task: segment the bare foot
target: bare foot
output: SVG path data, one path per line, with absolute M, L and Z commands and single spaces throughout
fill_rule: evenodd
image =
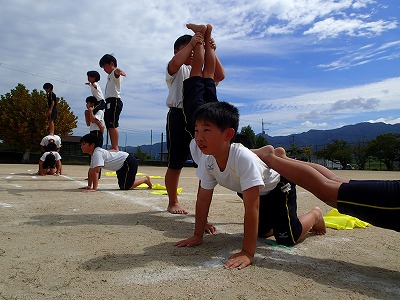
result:
M 286 158 L 286 153 L 285 149 L 281 147 L 277 147 L 274 151 L 275 155 L 282 158 Z
M 313 233 L 319 235 L 324 235 L 326 232 L 326 227 L 322 212 L 320 208 L 319 207 L 315 207 L 313 210 L 318 216 L 315 223 L 310 230 Z
M 268 238 L 272 236 L 273 236 L 273 230 L 272 229 L 263 235 L 261 236 L 264 238 Z
M 180 207 L 179 203 L 176 203 L 172 205 L 169 205 L 167 209 L 168 211 L 169 212 L 173 214 L 188 214 L 188 212 Z
M 199 25 L 191 23 L 187 23 L 189 24 L 186 24 L 186 27 L 194 32 L 194 33 L 199 32 L 204 35 L 207 28 L 207 25 Z
M 148 186 L 149 190 L 150 189 L 152 188 L 152 184 L 149 176 L 146 176 L 145 178 L 145 182 Z

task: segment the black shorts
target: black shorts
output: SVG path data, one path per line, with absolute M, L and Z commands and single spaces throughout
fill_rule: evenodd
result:
M 58 109 L 55 105 L 52 110 L 50 115 L 48 116 L 48 120 L 56 120 L 58 112 Z
M 296 185 L 290 182 L 281 176 L 281 180 L 275 188 L 266 195 L 260 196 L 259 219 L 258 235 L 262 236 L 272 229 L 277 243 L 287 246 L 293 246 L 298 240 L 302 232 L 302 225 L 297 215 L 297 204 Z M 291 188 L 285 191 L 285 187 Z
M 194 130 L 194 124 L 193 115 L 198 107 L 205 103 L 218 101 L 216 93 L 216 88 L 215 81 L 211 78 L 203 78 L 198 76 L 194 76 L 184 80 L 183 85 L 183 105 L 184 113 L 186 118 L 186 122 L 189 126 L 189 129 L 193 134 Z
M 340 213 L 351 215 L 371 224 L 379 227 L 400 231 L 400 180 L 368 180 L 362 181 L 356 180 L 352 180 L 348 183 L 342 183 L 339 189 L 338 193 L 337 208 Z
M 119 127 L 119 119 L 123 106 L 123 104 L 120 98 L 115 98 L 111 97 L 113 98 L 107 98 L 106 101 L 105 111 L 104 118 L 106 128 L 115 128 Z
M 89 132 L 91 133 L 89 134 L 95 135 L 97 137 L 98 143 L 97 142 L 96 147 L 98 147 L 102 148 L 103 144 L 104 137 L 103 136 L 103 135 L 100 130 L 94 130 Z
M 131 189 L 134 183 L 138 168 L 138 164 L 136 159 L 133 155 L 129 154 L 124 163 L 122 167 L 117 171 L 116 172 L 117 175 L 119 188 L 122 190 L 127 190 Z
M 178 170 L 182 169 L 186 160 L 187 160 L 190 153 L 190 149 L 189 146 L 193 136 L 187 128 L 185 122 L 185 118 L 182 109 L 178 108 L 170 108 L 167 117 L 167 123 L 166 127 L 167 139 L 168 161 L 168 168 Z

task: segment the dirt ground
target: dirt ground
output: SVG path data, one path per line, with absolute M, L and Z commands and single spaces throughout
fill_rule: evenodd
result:
M 310 236 L 293 248 L 278 246 L 273 239 L 259 239 L 254 264 L 242 270 L 225 270 L 222 265 L 230 255 L 241 247 L 243 227 L 243 206 L 240 199 L 232 192 L 220 187 L 216 188 L 209 219 L 217 228 L 220 234 L 206 237 L 203 245 L 192 248 L 178 248 L 173 246 L 174 242 L 192 235 L 197 182 L 194 169 L 184 168 L 179 186 L 183 188 L 180 198 L 181 203 L 190 213 L 185 216 L 166 213 L 167 195 L 152 195 L 147 189 L 124 191 L 118 189 L 116 177 L 103 175 L 100 181 L 100 190 L 95 193 L 84 193 L 77 188 L 86 185 L 87 166 L 64 166 L 65 176 L 35 176 L 37 165 L 1 164 L 0 172 L 0 299 L 231 299 L 368 299 L 400 299 L 400 233 L 371 226 L 365 229 L 343 230 L 328 229 L 325 236 Z M 358 179 L 400 179 L 398 172 L 338 171 L 342 177 Z M 299 213 L 304 213 L 316 205 L 326 213 L 331 209 L 302 188 L 298 188 L 298 201 Z M 165 167 L 140 167 L 139 173 L 164 177 Z M 164 179 L 153 179 L 153 183 L 164 185 Z

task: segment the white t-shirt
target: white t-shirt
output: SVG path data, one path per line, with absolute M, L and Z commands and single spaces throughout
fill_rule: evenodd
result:
M 48 135 L 44 137 L 43 138 L 40 143 L 41 146 L 47 146 L 50 140 L 54 140 L 55 145 L 56 143 L 57 148 L 60 148 L 61 146 L 61 138 L 57 135 Z
M 103 110 L 99 110 L 94 116 L 97 120 L 99 120 L 104 127 L 105 127 L 104 118 L 104 112 Z M 100 130 L 99 126 L 96 123 L 90 122 L 90 131 L 99 130 Z
M 167 107 L 172 108 L 170 107 L 183 108 L 183 81 L 190 77 L 191 66 L 183 64 L 180 68 L 175 74 L 171 75 L 168 72 L 168 64 L 166 71 L 166 81 L 169 91 L 168 96 L 166 102 Z
M 43 153 L 43 154 L 40 159 L 41 161 L 45 161 L 46 157 L 51 153 L 55 156 L 55 159 L 56 161 L 61 160 L 61 156 L 58 152 L 54 151 L 51 151 L 47 152 Z
M 99 84 L 97 83 L 96 82 L 96 87 L 91 83 L 89 83 L 89 84 L 92 94 L 98 101 L 103 100 L 104 100 L 104 96 L 101 89 Z
M 105 91 L 105 97 L 106 99 L 112 97 L 117 98 L 121 98 L 120 96 L 121 92 L 121 88 L 122 78 L 124 76 L 119 76 L 117 79 L 114 74 L 116 69 L 115 69 L 108 75 Z
M 113 152 L 108 151 L 99 147 L 96 147 L 91 157 L 90 168 L 94 168 L 99 166 L 112 171 L 118 171 L 122 166 L 129 154 L 128 153 L 123 151 Z
M 224 171 L 220 171 L 220 170 L 215 159 L 212 155 L 201 155 L 196 174 L 201 182 L 201 187 L 205 189 L 212 189 L 218 184 L 227 188 L 233 191 L 242 193 L 243 191 L 255 186 L 259 186 L 260 190 L 260 195 L 268 194 L 279 183 L 280 177 L 279 173 L 270 168 L 253 152 L 239 143 L 233 143 L 230 147 L 228 162 Z M 191 149 L 193 148 L 191 143 Z

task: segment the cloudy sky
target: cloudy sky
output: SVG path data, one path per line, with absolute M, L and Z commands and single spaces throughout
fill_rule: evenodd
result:
M 165 128 L 167 109 L 165 103 L 167 92 L 165 81 L 165 67 L 173 53 L 173 43 L 180 35 L 192 33 L 184 27 L 187 22 L 213 24 L 213 35 L 217 43 L 217 53 L 225 68 L 227 77 L 218 87 L 218 99 L 230 102 L 239 107 L 242 126 L 250 125 L 257 134 L 263 130 L 273 136 L 304 132 L 313 129 L 330 129 L 366 121 L 393 123 L 400 123 L 400 1 L 396 0 L 222 0 L 216 1 L 204 0 L 197 8 L 194 1 L 166 1 L 162 0 L 130 1 L 87 1 L 27 0 L 2 0 L 0 12 L 0 94 L 4 95 L 21 82 L 30 90 L 41 89 L 44 82 L 53 82 L 55 94 L 66 100 L 80 120 L 74 134 L 80 135 L 88 132 L 83 116 L 85 100 L 91 91 L 85 84 L 87 70 L 98 70 L 102 77 L 100 84 L 104 91 L 106 75 L 97 63 L 103 54 L 112 52 L 116 57 L 120 68 L 126 72 L 122 88 L 123 109 L 120 122 L 120 146 L 128 140 L 128 145 L 158 143 Z

